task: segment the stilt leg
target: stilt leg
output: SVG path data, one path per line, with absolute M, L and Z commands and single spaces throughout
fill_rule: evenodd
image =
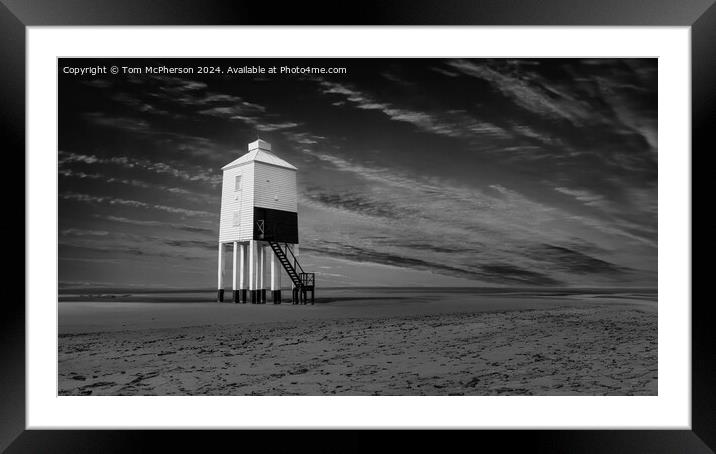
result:
M 258 265 L 257 274 L 257 284 L 258 296 L 257 296 L 259 304 L 265 304 L 265 291 L 264 293 L 265 283 L 265 248 L 262 243 L 257 243 L 257 254 Z
M 224 274 L 224 245 L 221 243 L 219 243 L 218 250 L 218 283 L 217 302 L 223 302 L 224 294 L 224 280 L 223 282 Z
M 239 297 L 239 301 L 244 304 L 247 302 L 247 282 L 246 277 L 247 271 L 247 256 L 246 245 L 240 243 L 239 247 L 238 270 L 238 279 Z
M 257 280 L 257 246 L 255 240 L 251 240 L 249 243 L 249 255 L 248 259 L 249 269 L 249 274 L 248 278 L 249 284 L 249 293 L 251 304 L 256 304 L 257 302 L 256 290 Z
M 233 299 L 234 303 L 239 303 L 238 292 L 238 278 L 239 264 L 238 243 L 233 241 L 232 269 L 232 279 Z
M 280 282 L 281 272 L 279 266 L 278 260 L 276 254 L 273 251 L 269 252 L 270 256 L 270 283 L 272 294 L 272 299 L 274 304 L 281 304 L 281 286 Z

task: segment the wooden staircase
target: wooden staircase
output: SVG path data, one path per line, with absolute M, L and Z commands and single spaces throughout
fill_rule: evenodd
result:
M 307 304 L 307 292 L 311 291 L 311 304 L 315 303 L 315 273 L 306 273 L 289 247 L 285 243 L 283 250 L 279 242 L 272 241 L 268 241 L 268 243 L 278 258 L 281 264 L 294 285 L 293 300 L 293 304 Z

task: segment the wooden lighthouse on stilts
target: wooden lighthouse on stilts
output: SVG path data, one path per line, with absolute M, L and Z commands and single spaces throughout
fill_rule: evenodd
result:
M 313 273 L 306 273 L 298 262 L 298 224 L 296 178 L 297 168 L 273 154 L 269 143 L 260 139 L 249 144 L 247 153 L 222 168 L 223 176 L 218 253 L 218 302 L 224 301 L 224 283 L 226 248 L 232 252 L 232 271 L 233 301 L 239 303 L 266 304 L 267 291 L 270 287 L 272 303 L 277 304 L 281 302 L 281 275 L 286 274 L 292 285 L 292 303 L 307 303 L 309 291 L 311 304 L 315 299 L 315 277 Z

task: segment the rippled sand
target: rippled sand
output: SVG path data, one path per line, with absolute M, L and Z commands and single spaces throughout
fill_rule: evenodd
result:
M 59 395 L 657 395 L 657 323 L 656 302 L 621 298 L 559 298 L 495 297 L 468 295 L 409 296 L 309 306 L 182 305 L 109 306 L 105 303 L 64 303 L 60 304 Z M 198 324 L 185 318 L 197 311 L 203 311 Z M 82 320 L 91 328 L 81 330 Z

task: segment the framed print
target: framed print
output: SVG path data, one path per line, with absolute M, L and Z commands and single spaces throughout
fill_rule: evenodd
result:
M 711 337 L 704 303 L 692 302 L 692 148 L 706 148 L 713 103 L 713 45 L 716 11 L 710 2 L 661 2 L 646 12 L 636 2 L 571 4 L 567 15 L 562 2 L 529 2 L 510 8 L 496 2 L 446 5 L 366 5 L 317 17 L 318 5 L 274 11 L 248 3 L 188 2 L 168 12 L 158 5 L 68 2 L 60 14 L 54 4 L 5 2 L 2 10 L 4 103 L 8 155 L 25 156 L 25 306 L 9 306 L 6 315 L 3 446 L 10 452 L 37 451 L 50 444 L 71 451 L 90 445 L 123 452 L 148 439 L 163 443 L 167 434 L 153 429 L 472 429 L 461 436 L 504 439 L 503 430 L 516 430 L 515 442 L 561 451 L 709 452 L 714 445 Z M 348 435 L 360 444 L 363 431 Z M 187 434 L 173 438 L 186 446 Z

